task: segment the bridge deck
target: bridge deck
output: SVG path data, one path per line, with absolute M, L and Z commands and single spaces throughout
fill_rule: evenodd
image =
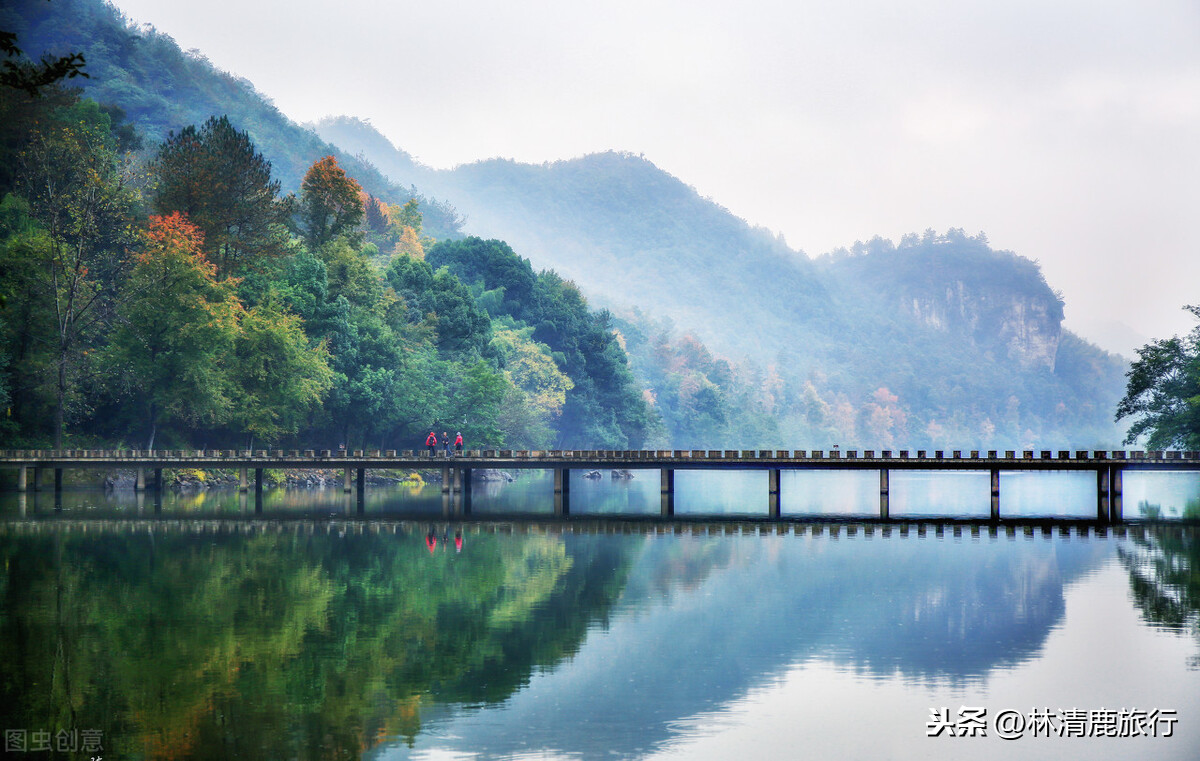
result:
M 549 451 L 469 450 L 460 455 L 429 455 L 422 451 L 214 450 L 0 450 L 0 467 L 88 468 L 97 467 L 282 468 L 426 469 L 433 468 L 555 469 L 559 468 L 634 469 L 816 468 L 865 469 L 1094 470 L 1101 467 L 1184 469 L 1200 469 L 1200 452 L 1079 450 L 1075 451 L 855 450 L 808 451 L 804 450 L 553 450 Z
M 17 490 L 24 493 L 29 487 L 28 470 L 33 469 L 33 490 L 40 488 L 40 471 L 53 468 L 55 493 L 61 493 L 63 470 L 85 468 L 132 468 L 137 471 L 136 490 L 147 489 L 146 470 L 155 470 L 152 489 L 162 489 L 162 468 L 239 469 L 241 492 L 249 491 L 249 470 L 255 470 L 254 489 L 261 496 L 264 469 L 341 469 L 345 493 L 353 491 L 352 476 L 355 472 L 361 506 L 367 469 L 407 470 L 442 469 L 442 494 L 461 495 L 463 513 L 470 513 L 473 469 L 541 469 L 554 470 L 555 514 L 566 515 L 570 512 L 570 471 L 601 469 L 653 469 L 661 471 L 661 516 L 674 516 L 676 470 L 753 469 L 768 472 L 768 517 L 780 518 L 781 473 L 786 470 L 823 469 L 873 470 L 879 473 L 879 518 L 890 518 L 890 473 L 894 470 L 973 470 L 990 472 L 991 520 L 1001 520 L 1000 472 L 1070 470 L 1096 473 L 1096 520 L 1114 524 L 1123 521 L 1123 473 L 1128 470 L 1200 470 L 1200 453 L 1171 451 L 1065 451 L 931 450 L 901 451 L 685 450 L 623 451 L 588 450 L 550 451 L 472 450 L 456 456 L 408 451 L 258 450 L 254 451 L 24 450 L 0 450 L 0 468 L 18 469 Z

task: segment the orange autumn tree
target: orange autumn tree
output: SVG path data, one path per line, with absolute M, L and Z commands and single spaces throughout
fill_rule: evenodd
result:
M 165 423 L 198 424 L 223 424 L 231 407 L 231 380 L 228 369 L 239 330 L 242 307 L 236 296 L 237 279 L 217 279 L 215 266 L 203 255 L 203 234 L 180 213 L 151 219 L 117 308 L 120 322 L 110 345 L 111 358 L 132 404 L 140 404 L 147 431 L 147 448 L 153 449 L 158 428 Z
M 343 171 L 333 156 L 326 156 L 313 164 L 306 173 L 301 186 L 301 215 L 309 244 L 316 249 L 343 234 L 355 234 L 365 215 L 361 186 Z

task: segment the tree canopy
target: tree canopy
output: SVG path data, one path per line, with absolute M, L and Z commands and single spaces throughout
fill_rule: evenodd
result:
M 1184 338 L 1174 337 L 1153 342 L 1141 348 L 1127 375 L 1128 383 L 1126 393 L 1116 409 L 1116 419 L 1133 418 L 1125 443 L 1133 443 L 1145 435 L 1147 447 L 1151 449 L 1181 448 L 1189 450 L 1200 450 L 1200 325 Z M 1187 310 L 1200 319 L 1200 306 L 1187 306 Z

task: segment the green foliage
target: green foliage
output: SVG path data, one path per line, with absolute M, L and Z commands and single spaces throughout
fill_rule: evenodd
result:
M 9 323 L 18 333 L 10 338 L 19 349 L 13 371 L 25 379 L 18 384 L 53 400 L 53 441 L 60 446 L 66 424 L 77 411 L 84 382 L 90 372 L 89 356 L 107 327 L 116 284 L 125 268 L 124 251 L 131 241 L 130 221 L 136 204 L 119 173 L 110 119 L 92 101 L 47 101 L 30 113 L 29 132 L 14 140 L 15 153 L 0 158 L 15 165 L 14 185 L 22 200 L 8 202 L 6 214 L 16 234 L 5 247 L 3 268 L 13 276 L 12 302 L 18 319 Z
M 140 407 L 149 429 L 147 447 L 152 450 L 159 423 L 176 422 L 188 425 L 222 423 L 230 413 L 232 384 L 229 372 L 238 333 L 242 308 L 230 280 L 217 280 L 215 269 L 200 252 L 200 232 L 177 213 L 165 218 L 155 218 L 129 277 L 129 286 L 117 307 L 123 322 L 113 335 L 109 359 L 124 383 L 135 407 Z
M 1126 393 L 1116 408 L 1116 418 L 1134 417 L 1125 442 L 1133 443 L 1143 436 L 1147 438 L 1146 446 L 1150 449 L 1164 449 L 1175 447 L 1190 450 L 1200 449 L 1200 326 L 1184 338 L 1177 337 L 1156 341 L 1141 348 L 1127 375 L 1128 383 Z M 1187 310 L 1200 319 L 1200 306 L 1188 306 Z
M 271 298 L 244 313 L 235 342 L 231 367 L 233 390 L 233 418 L 240 429 L 252 438 L 273 442 L 283 435 L 296 433 L 312 411 L 316 408 L 332 385 L 332 372 L 329 366 L 329 353 L 323 343 L 311 348 L 299 317 L 286 311 L 276 299 Z
M 210 118 L 200 129 L 191 124 L 177 134 L 172 132 L 160 149 L 151 169 L 157 179 L 152 205 L 159 215 L 181 212 L 203 233 L 203 250 L 217 266 L 219 275 L 233 275 L 255 264 L 260 257 L 278 256 L 285 250 L 288 238 L 286 226 L 291 216 L 291 201 L 279 197 L 280 182 L 271 178 L 271 164 L 257 151 L 246 133 L 236 130 L 226 116 Z
M 657 421 L 634 380 L 607 311 L 592 312 L 578 288 L 550 271 L 534 276 L 530 265 L 502 242 L 468 238 L 462 241 L 440 242 L 427 252 L 427 260 L 432 267 L 445 267 L 483 294 L 492 294 L 485 303 L 532 329 L 531 339 L 548 347 L 559 369 L 574 385 L 567 391 L 558 425 L 558 445 L 564 448 L 579 447 L 639 448 L 646 442 Z
M 386 273 L 386 280 L 405 305 L 409 321 L 414 323 L 423 322 L 436 332 L 438 352 L 449 358 L 488 357 L 494 355 L 491 346 L 491 324 L 487 314 L 476 303 L 471 293 L 448 268 L 442 267 L 435 272 L 428 262 L 401 256 L 394 259 Z

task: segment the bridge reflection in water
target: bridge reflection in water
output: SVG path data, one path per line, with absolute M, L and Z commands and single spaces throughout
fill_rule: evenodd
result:
M 572 515 L 572 474 L 629 471 L 658 471 L 658 518 L 676 519 L 677 477 L 697 472 L 757 472 L 765 476 L 766 510 L 756 517 L 772 520 L 786 519 L 781 506 L 786 484 L 795 483 L 797 475 L 854 473 L 878 483 L 870 516 L 884 523 L 893 519 L 893 480 L 952 473 L 972 477 L 989 501 L 987 513 L 945 516 L 991 522 L 1028 519 L 1009 510 L 1002 500 L 1002 484 L 1011 476 L 1030 473 L 1046 479 L 1057 476 L 1094 482 L 1094 514 L 1073 516 L 1108 525 L 1124 521 L 1125 473 L 1200 473 L 1200 453 L 1168 451 L 940 451 L 813 451 L 765 450 L 548 451 L 472 450 L 456 456 L 427 456 L 409 451 L 201 451 L 0 450 L 0 468 L 16 469 L 16 491 L 22 495 L 40 489 L 43 471 L 53 470 L 56 499 L 62 492 L 63 470 L 124 468 L 136 471 L 135 491 L 154 493 L 155 506 L 160 506 L 163 468 L 233 469 L 239 472 L 239 492 L 249 493 L 252 470 L 256 511 L 262 512 L 265 469 L 336 469 L 342 472 L 342 492 L 357 495 L 357 512 L 363 512 L 368 470 L 440 470 L 444 516 L 472 517 L 476 471 L 547 471 L 553 475 L 553 515 L 566 518 Z

